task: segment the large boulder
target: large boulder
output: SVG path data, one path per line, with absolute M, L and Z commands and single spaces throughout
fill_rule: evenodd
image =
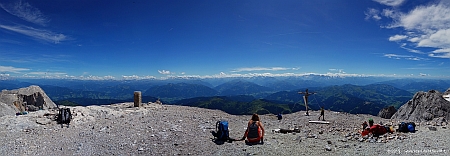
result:
M 390 119 L 396 119 L 416 121 L 429 121 L 438 118 L 450 119 L 450 101 L 445 100 L 444 95 L 448 94 L 450 89 L 445 92 L 446 93 L 441 93 L 435 90 L 431 90 L 427 92 L 417 92 L 412 99 L 405 104 L 401 106 L 398 110 Z
M 3 90 L 0 94 L 0 116 L 9 115 L 9 114 L 13 115 L 17 112 L 22 111 L 36 111 L 40 109 L 47 109 L 56 107 L 56 105 L 45 93 L 39 86 L 33 85 L 28 87 L 12 90 Z
M 387 119 L 390 119 L 397 111 L 394 106 L 388 106 L 390 107 L 386 107 L 380 110 L 380 112 L 378 114 L 379 117 Z
M 0 118 L 1 116 L 10 115 L 14 115 L 16 111 L 14 108 L 9 105 L 8 105 L 4 103 L 0 102 Z

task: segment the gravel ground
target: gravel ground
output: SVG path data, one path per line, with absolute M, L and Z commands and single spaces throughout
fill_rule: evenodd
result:
M 369 118 L 373 118 L 376 123 L 381 122 L 387 125 L 397 125 L 398 122 L 369 115 L 353 114 L 325 111 L 325 118 L 331 124 L 311 124 L 307 121 L 317 120 L 320 111 L 310 111 L 311 116 L 305 116 L 303 112 L 283 115 L 283 120 L 278 121 L 275 115 L 261 115 L 260 117 L 265 126 L 266 132 L 264 144 L 252 145 L 247 145 L 242 141 L 227 142 L 220 144 L 214 143 L 210 131 L 215 130 L 215 122 L 222 119 L 229 121 L 230 131 L 230 138 L 241 138 L 251 115 L 231 115 L 218 110 L 211 110 L 191 107 L 151 104 L 146 104 L 138 108 L 132 108 L 132 102 L 112 105 L 80 107 L 70 107 L 74 115 L 71 125 L 62 127 L 49 119 L 57 112 L 50 110 L 32 112 L 27 115 L 17 116 L 4 116 L 0 118 L 0 151 L 1 155 L 450 155 L 450 133 L 446 126 L 433 123 L 418 123 L 417 133 L 396 133 L 384 135 L 377 139 L 372 137 L 364 138 L 360 136 L 358 132 L 361 128 L 361 123 Z M 272 131 L 280 128 L 291 129 L 296 127 L 300 129 L 300 133 L 277 133 Z M 432 131 L 428 127 L 434 127 L 437 131 Z

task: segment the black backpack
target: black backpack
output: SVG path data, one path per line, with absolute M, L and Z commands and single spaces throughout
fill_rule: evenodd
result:
M 220 121 L 217 121 L 216 126 L 216 131 L 218 131 L 214 134 L 213 135 L 218 139 L 216 140 L 221 140 L 225 141 L 230 140 L 228 126 L 228 122 L 224 120 Z
M 278 120 L 282 120 L 282 114 L 280 112 L 277 116 Z
M 249 127 L 249 129 L 247 137 L 250 138 L 257 138 L 259 137 L 258 128 L 259 128 L 257 124 L 256 125 L 256 121 L 254 121 Z
M 409 132 L 408 128 L 408 124 L 404 122 L 403 122 L 399 124 L 399 128 L 396 130 L 399 132 Z
M 60 108 L 59 111 L 57 119 L 57 121 L 59 124 L 67 124 L 69 127 L 70 122 L 72 118 L 72 114 L 71 113 L 70 108 Z M 60 125 L 62 126 L 64 125 Z

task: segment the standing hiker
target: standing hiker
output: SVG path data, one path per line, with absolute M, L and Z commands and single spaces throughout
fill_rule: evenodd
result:
M 326 121 L 324 119 L 324 109 L 322 105 L 321 109 L 321 113 L 319 117 L 319 121 L 320 119 L 320 117 L 322 117 L 322 121 Z

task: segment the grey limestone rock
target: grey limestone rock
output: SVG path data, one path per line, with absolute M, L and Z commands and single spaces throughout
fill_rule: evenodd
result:
M 413 98 L 399 108 L 398 111 L 390 118 L 393 119 L 407 120 L 416 121 L 428 121 L 441 117 L 448 119 L 450 118 L 450 101 L 445 100 L 443 96 L 444 94 L 434 90 L 429 90 L 431 91 L 425 92 L 421 91 L 416 93 Z M 450 90 L 449 88 L 446 93 Z
M 427 128 L 432 131 L 437 131 L 437 129 L 438 128 L 434 127 L 431 126 Z
M 13 115 L 19 111 L 36 111 L 40 109 L 47 109 L 56 107 L 56 105 L 45 93 L 40 87 L 35 85 L 32 85 L 28 87 L 12 90 L 3 90 L 0 94 L 0 101 L 2 109 L 0 111 L 0 116 L 9 115 Z
M 332 150 L 330 146 L 326 145 L 325 148 L 326 151 L 331 151 Z
M 388 106 L 390 107 L 386 107 L 380 110 L 380 113 L 379 111 L 378 116 L 386 119 L 390 119 L 397 111 L 394 106 Z

